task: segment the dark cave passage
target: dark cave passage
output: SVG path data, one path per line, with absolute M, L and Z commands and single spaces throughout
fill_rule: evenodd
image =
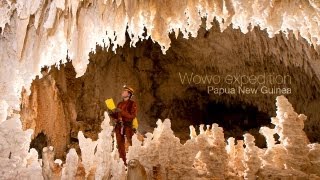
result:
M 31 141 L 30 145 L 30 149 L 33 148 L 37 150 L 39 158 L 42 158 L 42 152 L 43 148 L 48 146 L 48 139 L 46 135 L 42 132 L 40 133 Z
M 216 123 L 220 125 L 227 131 L 229 131 L 236 128 L 237 127 L 241 127 L 242 131 L 247 131 L 253 128 L 258 128 L 262 126 L 270 124 L 270 119 L 267 113 L 259 112 L 257 108 L 255 107 L 235 104 L 230 106 L 226 106 L 225 104 L 219 103 L 209 102 L 207 105 L 206 112 L 206 116 L 204 120 L 204 124 L 209 124 Z
M 194 100 L 175 100 L 175 101 L 170 108 L 178 110 L 174 113 L 170 113 L 171 118 L 174 124 L 173 128 L 175 135 L 179 137 L 182 143 L 189 139 L 189 125 L 193 125 L 196 129 L 197 133 L 199 133 L 199 125 L 203 124 L 206 125 L 211 125 L 214 123 L 218 124 L 219 126 L 223 128 L 226 141 L 229 137 L 233 137 L 237 140 L 243 140 L 243 135 L 248 132 L 254 136 L 256 140 L 256 145 L 262 148 L 266 147 L 265 138 L 259 133 L 259 129 L 263 126 L 267 126 L 271 128 L 275 128 L 271 123 L 270 115 L 264 112 L 259 111 L 257 107 L 240 102 L 230 102 L 232 103 L 217 102 L 213 100 L 208 96 L 203 93 L 198 92 L 194 90 L 194 93 L 200 93 L 193 96 L 199 96 Z

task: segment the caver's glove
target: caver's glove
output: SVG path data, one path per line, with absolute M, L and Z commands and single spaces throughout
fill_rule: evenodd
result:
M 122 110 L 120 108 L 116 108 L 112 111 L 114 112 L 118 113 L 116 112 L 121 112 Z
M 108 109 L 107 110 L 108 115 L 112 115 L 114 112 L 112 110 Z

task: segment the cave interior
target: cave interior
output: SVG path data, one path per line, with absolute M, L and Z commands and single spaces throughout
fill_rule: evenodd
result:
M 181 33 L 176 39 L 174 33 L 169 34 L 173 44 L 166 54 L 162 54 L 160 46 L 149 39 L 140 42 L 133 48 L 127 41 L 123 47 L 118 47 L 116 53 L 105 47 L 97 46 L 95 52 L 91 52 L 88 67 L 84 75 L 77 78 L 75 70 L 69 58 L 67 63 L 42 68 L 42 78 L 36 77 L 31 86 L 31 94 L 22 93 L 22 104 L 21 117 L 24 129 L 33 128 L 35 132 L 30 148 L 36 148 L 41 158 L 41 150 L 48 145 L 56 146 L 56 157 L 64 159 L 68 148 L 75 147 L 79 153 L 77 134 L 80 130 L 84 132 L 85 136 L 96 140 L 101 129 L 100 125 L 103 120 L 106 109 L 104 100 L 111 97 L 119 103 L 121 87 L 125 84 L 133 86 L 136 90 L 134 100 L 138 102 L 139 110 L 138 116 L 140 133 L 152 132 L 158 118 L 163 119 L 168 118 L 172 120 L 172 128 L 183 144 L 189 137 L 189 125 L 199 127 L 200 124 L 211 125 L 215 123 L 224 128 L 225 138 L 232 137 L 243 140 L 243 134 L 248 132 L 255 136 L 257 147 L 266 147 L 265 139 L 259 132 L 259 128 L 263 126 L 274 127 L 270 122 L 270 117 L 275 116 L 274 98 L 279 94 L 258 95 L 228 94 L 209 94 L 206 90 L 206 84 L 187 84 L 182 83 L 178 73 L 190 73 L 223 75 L 232 74 L 258 74 L 262 72 L 273 74 L 290 75 L 294 80 L 285 86 L 291 87 L 293 92 L 287 96 L 290 101 L 298 102 L 302 99 L 309 99 L 309 103 L 306 107 L 302 103 L 293 103 L 296 109 L 300 110 L 311 118 L 306 124 L 306 132 L 309 138 L 313 142 L 319 141 L 320 137 L 312 133 L 319 128 L 312 123 L 319 116 L 319 112 L 313 111 L 315 104 L 320 101 L 319 81 L 313 73 L 306 71 L 307 67 L 297 67 L 293 64 L 286 65 L 282 59 L 269 52 L 263 52 L 258 49 L 274 46 L 274 42 L 305 44 L 304 40 L 289 39 L 282 34 L 269 39 L 266 32 L 256 28 L 251 32 L 243 34 L 238 30 L 229 28 L 222 32 L 217 31 L 219 25 L 216 22 L 214 27 L 208 31 L 202 27 L 197 38 L 183 39 Z M 290 58 L 294 58 L 294 52 L 289 48 L 283 50 Z M 30 105 L 36 103 L 39 107 L 44 106 L 46 108 L 38 108 L 35 113 Z M 266 39 L 265 44 L 256 42 L 256 38 Z M 52 131 L 52 127 L 59 128 L 59 133 Z M 218 84 L 222 86 L 233 87 L 229 84 Z M 305 93 L 302 86 L 310 92 Z

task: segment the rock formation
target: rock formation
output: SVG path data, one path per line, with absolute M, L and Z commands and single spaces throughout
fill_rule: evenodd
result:
M 39 162 L 38 161 L 38 153 L 33 149 L 29 149 L 30 142 L 31 140 L 32 130 L 22 131 L 22 127 L 21 122 L 18 115 L 14 115 L 14 116 L 6 120 L 6 116 L 2 115 L 7 113 L 7 109 L 5 108 L 0 111 L 2 119 L 0 121 L 1 122 L 0 127 L 0 173 L 2 179 L 43 179 L 42 174 L 42 170 Z M 6 106 L 5 104 L 1 106 Z
M 76 117 L 75 109 L 74 105 L 64 97 L 63 98 L 64 92 L 63 86 L 58 86 L 61 84 L 57 84 L 55 79 L 51 76 L 47 74 L 47 77 L 33 81 L 32 90 L 32 95 L 28 98 L 23 98 L 21 114 L 24 120 L 22 121 L 23 125 L 23 129 L 33 129 L 34 131 L 32 139 L 36 139 L 39 134 L 43 133 L 47 137 L 49 142 L 51 146 L 55 147 L 55 153 L 57 156 L 57 158 L 65 158 L 65 153 L 70 142 L 70 136 L 72 124 L 75 129 Z M 24 90 L 23 94 L 27 93 Z M 64 76 L 63 74 L 60 76 Z
M 59 161 L 59 159 L 55 160 L 54 154 L 55 155 L 54 149 L 51 145 L 50 147 L 47 147 L 43 148 L 42 157 L 42 173 L 44 180 L 57 179 L 61 176 L 61 169 L 60 165 L 62 164 L 57 163 L 55 163 Z
M 31 85 L 31 93 L 29 97 L 27 92 L 23 92 L 21 110 L 21 117 L 24 129 L 34 129 L 33 140 L 36 144 L 39 133 L 43 133 L 47 139 L 47 144 L 55 147 L 57 158 L 64 159 L 68 148 L 75 148 L 79 153 L 77 131 L 82 131 L 86 137 L 96 140 L 101 129 L 100 125 L 104 118 L 102 113 L 106 110 L 105 99 L 112 97 L 119 103 L 119 91 L 123 85 L 128 83 L 134 87 L 136 91 L 134 98 L 139 107 L 140 131 L 152 132 L 158 118 L 164 119 L 169 117 L 172 121 L 172 128 L 176 135 L 183 143 L 189 138 L 188 133 L 189 125 L 194 125 L 218 123 L 223 128 L 226 137 L 233 137 L 237 140 L 241 139 L 245 131 L 251 133 L 255 138 L 256 147 L 266 147 L 264 137 L 259 134 L 259 128 L 266 125 L 273 126 L 269 122 L 269 117 L 275 115 L 274 99 L 281 94 L 265 94 L 259 93 L 246 95 L 241 93 L 220 95 L 207 93 L 207 86 L 211 85 L 204 83 L 196 84 L 192 81 L 189 85 L 186 79 L 182 84 L 180 76 L 189 75 L 215 75 L 222 77 L 229 75 L 259 75 L 264 74 L 276 76 L 289 76 L 291 81 L 282 85 L 266 83 L 266 87 L 291 87 L 292 93 L 286 95 L 297 111 L 305 113 L 309 117 L 305 124 L 305 131 L 311 142 L 320 142 L 319 132 L 320 128 L 317 122 L 320 117 L 317 107 L 320 102 L 320 82 L 313 68 L 311 61 L 317 62 L 319 58 L 316 50 L 301 39 L 286 38 L 284 34 L 277 35 L 270 39 L 267 33 L 256 28 L 246 34 L 240 32 L 229 27 L 222 32 L 219 31 L 219 24 L 215 21 L 211 29 L 207 31 L 203 23 L 198 33 L 198 37 L 186 40 L 181 36 L 175 37 L 171 35 L 171 46 L 166 55 L 162 54 L 160 46 L 150 39 L 137 43 L 135 48 L 131 48 L 128 40 L 123 47 L 117 49 L 117 53 L 107 51 L 104 47 L 96 46 L 96 53 L 90 53 L 89 64 L 85 74 L 80 77 L 76 78 L 76 72 L 71 61 L 48 69 L 42 78 L 36 78 Z M 238 88 L 238 84 L 228 84 L 222 81 L 216 87 Z M 61 135 L 56 135 L 51 125 L 53 120 L 58 127 Z M 245 87 L 261 89 L 260 84 L 249 84 Z M 254 117 L 243 121 L 243 113 Z M 229 111 L 220 116 L 219 112 Z M 282 49 L 282 51 L 275 51 L 271 49 Z M 304 55 L 307 51 L 310 57 Z M 52 111 L 47 111 L 46 105 Z
M 244 149 L 242 141 L 238 141 L 234 147 L 234 139 L 229 139 L 227 146 L 225 142 L 222 128 L 215 124 L 208 126 L 200 125 L 199 134 L 195 132 L 194 127 L 190 127 L 191 139 L 182 145 L 171 129 L 171 124 L 169 118 L 164 121 L 159 120 L 153 134 L 147 134 L 146 139 L 142 142 L 138 140 L 136 134 L 133 138 L 133 146 L 129 147 L 128 159 L 137 159 L 145 167 L 148 177 L 156 177 L 160 179 L 199 178 L 205 179 L 220 178 L 231 178 L 242 177 L 246 179 L 265 178 L 286 178 L 295 177 L 312 179 L 320 176 L 319 162 L 320 145 L 315 143 L 310 144 L 303 130 L 303 126 L 306 116 L 302 114 L 298 115 L 284 96 L 278 96 L 277 101 L 277 116 L 270 121 L 275 125 L 274 129 L 262 127 L 260 132 L 267 138 L 268 146 L 265 150 L 255 146 L 254 137 L 248 133 L 244 135 Z M 54 152 L 52 147 L 43 149 L 42 172 L 35 150 L 31 149 L 29 153 L 28 141 L 30 142 L 31 133 L 27 134 L 21 133 L 21 124 L 16 116 L 1 123 L 2 143 L 6 146 L 1 146 L 2 167 L 3 177 L 7 179 L 21 177 L 37 177 L 41 179 L 64 178 L 74 179 L 78 177 L 94 177 L 98 179 L 110 178 L 115 179 L 125 179 L 124 163 L 120 160 L 111 135 L 113 127 L 109 125 L 110 120 L 106 112 L 105 119 L 101 125 L 102 130 L 97 141 L 84 137 L 82 131 L 78 133 L 81 152 L 80 160 L 78 160 L 75 150 L 71 149 L 67 155 L 66 163 L 62 167 L 58 160 L 54 160 Z M 17 134 L 9 142 L 5 140 L 11 130 Z M 274 133 L 279 135 L 279 142 L 275 142 L 271 137 Z M 13 164 L 17 167 L 14 171 L 8 171 Z
M 244 175 L 244 179 L 256 179 L 256 175 L 260 168 L 261 164 L 261 162 L 259 148 L 255 146 L 254 140 L 255 140 L 253 136 L 249 134 L 245 134 L 244 137 L 245 148 L 244 153 L 244 168 L 245 166 Z
M 282 32 L 291 39 L 302 37 L 316 49 L 320 41 L 318 24 L 319 18 L 319 3 L 313 0 L 305 1 L 274 1 L 264 0 L 258 3 L 251 1 L 242 2 L 226 0 L 204 1 L 168 1 L 164 3 L 157 1 L 143 1 L 135 2 L 118 0 L 114 1 L 88 0 L 83 1 L 73 0 L 67 1 L 59 0 L 47 1 L 43 0 L 33 1 L 22 1 L 0 0 L 0 25 L 1 36 L 0 43 L 1 55 L 0 84 L 1 100 L 7 101 L 11 108 L 18 110 L 20 93 L 23 86 L 29 91 L 32 80 L 36 75 L 40 75 L 41 68 L 46 65 L 50 66 L 57 64 L 61 61 L 65 64 L 67 52 L 77 72 L 77 78 L 85 73 L 88 62 L 88 55 L 90 51 L 94 51 L 96 43 L 114 51 L 126 43 L 126 32 L 130 36 L 130 46 L 135 47 L 138 41 L 150 38 L 154 41 L 159 43 L 162 52 L 166 53 L 172 42 L 167 33 L 173 32 L 177 38 L 181 31 L 184 38 L 196 37 L 199 35 L 198 31 L 202 23 L 201 18 L 205 18 L 206 30 L 210 29 L 213 25 L 212 20 L 216 19 L 219 25 L 219 32 L 226 30 L 231 24 L 233 29 L 240 29 L 244 34 L 258 26 L 267 32 L 269 37 L 273 37 L 278 33 Z M 306 53 L 306 57 L 319 78 L 318 62 L 312 57 L 312 53 Z M 273 48 L 269 50 L 274 53 L 279 53 L 281 49 Z M 304 49 L 300 46 L 294 46 L 297 51 Z M 290 62 L 286 56 L 285 65 Z
M 78 155 L 74 149 L 70 149 L 70 150 L 67 157 L 66 158 L 66 162 L 62 170 L 61 180 L 75 180 L 76 175 L 78 167 L 79 161 Z
M 256 179 L 258 176 L 263 179 L 286 178 L 296 177 L 310 179 L 315 178 L 319 178 L 318 160 L 314 160 L 316 152 L 315 148 L 317 144 L 308 145 L 308 140 L 303 130 L 303 122 L 306 117 L 302 114 L 298 115 L 293 109 L 292 106 L 284 96 L 279 96 L 277 99 L 277 116 L 272 119 L 272 123 L 276 125 L 274 129 L 262 127 L 261 131 L 268 141 L 268 147 L 265 149 L 261 149 L 255 146 L 254 137 L 249 134 L 244 134 L 244 141 L 245 149 L 242 141 L 238 141 L 236 147 L 232 138 L 228 140 L 228 146 L 225 145 L 223 138 L 222 129 L 215 124 L 204 132 L 203 126 L 200 126 L 200 134 L 196 135 L 193 127 L 190 128 L 191 132 L 191 138 L 183 145 L 177 142 L 176 138 L 170 128 L 170 121 L 166 119 L 163 123 L 159 120 L 153 134 L 148 136 L 144 145 L 134 137 L 133 146 L 129 148 L 128 155 L 130 159 L 138 159 L 146 168 L 152 178 L 154 168 L 160 165 L 161 178 L 166 179 L 184 179 L 192 177 L 192 179 L 202 178 L 207 179 L 218 178 L 220 179 L 229 177 L 230 178 L 242 177 L 246 179 Z M 280 136 L 279 142 L 275 142 L 269 139 L 275 133 Z
M 104 72 L 113 73 L 102 68 L 109 62 L 116 62 L 118 74 L 130 68 L 132 73 L 139 71 L 146 73 L 140 76 L 123 75 L 142 89 L 152 92 L 144 96 L 151 101 L 142 101 L 145 107 L 151 107 L 153 117 L 169 117 L 179 125 L 180 119 L 173 119 L 180 113 L 186 116 L 190 116 L 200 111 L 202 103 L 205 99 L 196 95 L 205 92 L 194 87 L 184 88 L 175 85 L 178 78 L 170 80 L 170 72 L 175 72 L 177 65 L 189 73 L 196 69 L 198 73 L 217 72 L 225 75 L 236 70 L 256 73 L 262 71 L 287 73 L 293 77 L 296 98 L 291 101 L 296 107 L 297 111 L 309 113 L 310 121 L 306 121 L 306 131 L 311 142 L 320 141 L 318 120 L 320 63 L 319 58 L 320 30 L 319 25 L 320 3 L 314 0 L 271 1 L 267 0 L 257 1 L 204 0 L 160 1 L 54 0 L 50 1 L 42 0 L 33 1 L 25 0 L 0 0 L 0 170 L 1 178 L 6 179 L 96 178 L 101 179 L 107 178 L 120 179 L 125 178 L 125 170 L 112 143 L 111 128 L 108 116 L 100 106 L 106 95 L 114 94 L 113 89 L 102 95 L 98 89 L 108 89 L 109 84 L 102 81 L 103 86 L 73 80 L 83 75 L 87 82 L 93 80 L 96 76 L 90 73 L 99 68 Z M 249 179 L 257 177 L 266 179 L 291 178 L 317 179 L 320 175 L 319 143 L 309 143 L 306 135 L 303 131 L 306 116 L 295 113 L 291 104 L 281 95 L 277 100 L 277 116 L 271 120 L 275 127 L 264 127 L 260 132 L 267 138 L 267 149 L 257 148 L 258 138 L 246 133 L 244 142 L 229 140 L 227 150 L 222 128 L 215 124 L 206 128 L 200 126 L 198 135 L 191 126 L 191 139 L 182 145 L 174 134 L 170 120 L 158 121 L 153 134 L 146 134 L 146 140 L 142 143 L 135 138 L 133 146 L 129 148 L 128 156 L 139 160 L 146 169 L 149 176 L 162 179 L 195 178 L 203 179 L 244 177 Z M 274 112 L 271 103 L 276 94 L 272 98 L 265 96 L 219 96 L 216 101 L 231 105 L 237 99 L 241 105 L 256 107 L 260 111 L 270 115 Z M 60 63 L 65 64 L 70 58 L 74 69 L 71 80 L 65 83 L 68 76 L 53 75 L 47 72 L 39 73 L 44 66 L 61 68 Z M 41 163 L 35 149 L 30 148 L 30 142 L 43 136 L 49 141 L 49 147 L 44 148 Z M 181 93 L 194 99 L 191 107 L 194 111 L 179 111 L 191 103 L 181 99 Z M 96 102 L 88 104 L 88 112 L 80 112 L 87 108 L 73 102 L 79 99 L 81 104 L 94 95 Z M 152 41 L 158 44 L 149 49 L 127 50 L 145 43 Z M 82 92 L 68 92 L 68 83 L 83 90 Z M 89 54 L 98 57 L 87 70 Z M 53 160 L 56 152 L 58 157 L 66 158 L 66 163 L 61 166 L 62 160 Z M 80 147 L 72 150 L 71 141 L 78 143 Z M 95 127 L 87 126 L 92 119 L 96 120 Z M 32 84 L 33 79 L 38 76 L 41 82 Z M 105 58 L 110 60 L 98 65 L 98 61 Z M 272 139 L 273 134 L 278 134 L 279 140 Z M 122 79 L 116 74 L 108 78 Z M 104 54 L 100 52 L 113 50 L 113 53 Z M 86 116 L 98 116 L 85 121 Z M 167 107 L 174 104 L 175 112 Z M 93 128 L 94 134 L 84 131 Z M 153 83 L 139 84 L 143 80 Z M 101 130 L 101 134 L 96 138 L 97 130 Z M 77 122 L 78 116 L 82 118 L 83 122 Z M 152 116 L 144 114 L 145 120 Z M 75 151 L 80 151 L 78 160 Z M 52 128 L 62 134 L 53 133 Z M 175 60 L 173 64 L 166 63 Z M 171 93 L 166 88 L 176 93 Z M 118 68 L 130 65 L 126 68 Z

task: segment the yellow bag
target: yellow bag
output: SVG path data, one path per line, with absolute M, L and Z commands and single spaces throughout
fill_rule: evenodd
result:
M 108 98 L 110 99 L 105 100 L 106 105 L 108 109 L 112 110 L 116 108 L 115 104 L 112 98 Z
M 137 129 L 138 129 L 138 119 L 136 118 L 134 118 L 132 122 L 132 128 Z

